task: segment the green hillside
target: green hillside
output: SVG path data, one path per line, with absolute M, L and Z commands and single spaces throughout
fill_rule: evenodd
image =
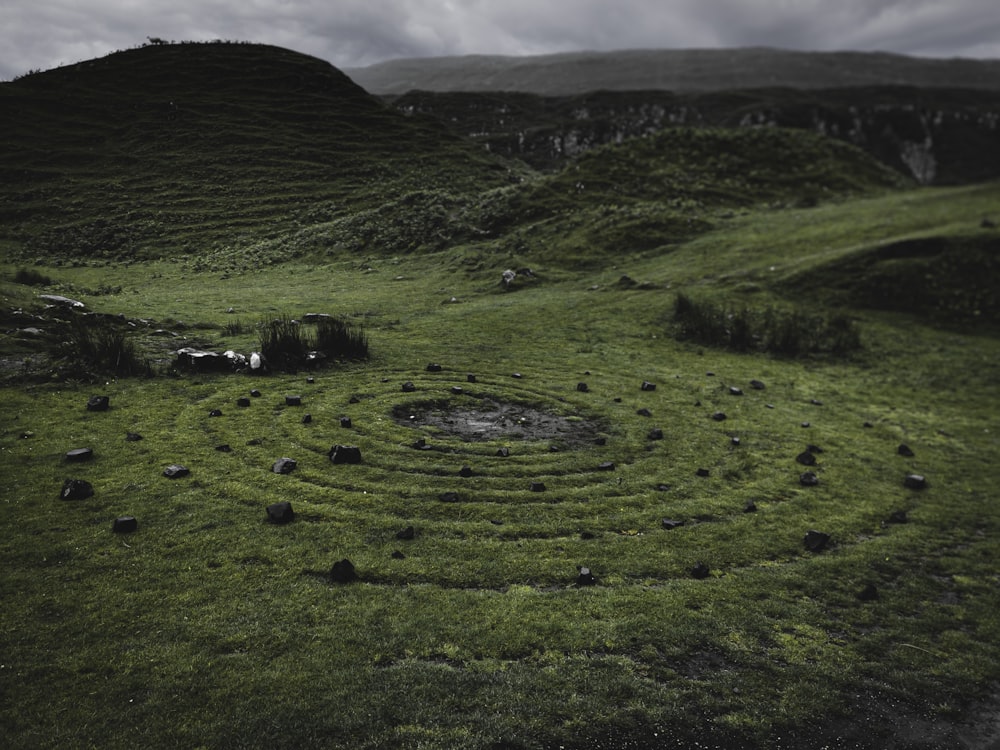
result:
M 323 62 L 268 46 L 183 44 L 147 47 L 1 84 L 0 193 L 0 686 L 0 746 L 14 748 L 433 749 L 986 750 L 1000 741 L 999 511 L 994 501 L 1000 412 L 999 181 L 921 188 L 857 148 L 800 129 L 675 127 L 591 149 L 546 173 L 503 159 L 428 118 L 384 107 Z

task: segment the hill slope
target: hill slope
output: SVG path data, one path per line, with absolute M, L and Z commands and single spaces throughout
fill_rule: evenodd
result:
M 346 68 L 344 72 L 368 91 L 378 94 L 399 94 L 412 90 L 445 91 L 517 91 L 548 95 L 570 95 L 596 90 L 669 90 L 679 92 L 768 87 L 819 88 L 884 85 L 1000 89 L 1000 61 L 960 59 L 946 60 L 917 58 L 883 53 L 832 52 L 805 52 L 764 48 L 746 48 L 722 50 L 627 50 L 612 52 L 581 52 L 519 57 L 489 56 L 462 56 L 392 60 L 361 68 Z
M 203 251 L 208 246 L 246 234 L 267 236 L 310 222 L 318 211 L 324 218 L 428 186 L 473 191 L 506 183 L 508 168 L 476 145 L 452 135 L 432 119 L 406 118 L 369 95 L 324 61 L 279 48 L 244 44 L 180 44 L 144 47 L 0 84 L 0 238 L 38 254 L 78 254 L 128 257 Z

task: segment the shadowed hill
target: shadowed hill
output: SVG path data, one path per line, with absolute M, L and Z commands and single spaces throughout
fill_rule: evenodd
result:
M 218 43 L 147 46 L 0 84 L 0 225 L 6 241 L 22 245 L 28 253 L 128 257 L 204 251 L 204 247 L 245 234 L 265 236 L 391 198 L 418 188 L 443 187 L 460 191 L 499 186 L 509 180 L 508 168 L 476 145 L 455 136 L 430 118 L 406 118 L 365 92 L 327 62 L 282 49 L 263 45 Z

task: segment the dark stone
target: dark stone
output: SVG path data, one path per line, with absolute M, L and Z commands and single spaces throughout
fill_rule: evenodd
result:
M 273 473 L 285 475 L 285 474 L 289 474 L 296 468 L 297 464 L 296 460 L 291 458 L 283 457 L 280 458 L 273 464 L 272 469 Z
M 535 492 L 543 492 L 547 489 L 543 482 L 531 482 L 530 487 L 530 491 Z
M 640 416 L 647 417 L 651 417 L 652 415 L 651 411 L 647 408 L 642 408 L 637 410 L 636 414 Z
M 106 411 L 110 408 L 110 400 L 108 396 L 104 395 L 94 395 L 89 398 L 86 407 L 87 411 L 95 411 L 99 412 Z
M 505 446 L 498 449 L 496 453 L 497 457 L 509 457 L 510 453 L 510 449 Z
M 294 512 L 292 508 L 291 503 L 286 501 L 271 504 L 267 506 L 267 519 L 270 523 L 279 524 L 286 524 L 294 520 Z M 285 472 L 276 472 L 280 474 Z
M 912 457 L 915 455 L 913 451 L 909 446 L 905 444 L 898 445 L 897 454 L 906 457 Z
M 795 461 L 805 466 L 816 466 L 816 459 L 812 452 L 806 450 L 797 455 Z
M 716 374 L 712 371 L 707 371 L 706 374 L 707 377 L 714 377 L 715 375 Z
M 470 383 L 475 383 L 477 382 L 477 378 L 475 374 L 471 373 L 467 374 L 467 382 Z
M 252 438 L 246 442 L 246 446 L 259 446 L 263 444 L 264 440 L 261 438 Z
M 656 388 L 656 384 L 648 381 L 642 381 L 640 388 L 641 391 L 654 391 Z
M 515 372 L 510 376 L 516 379 L 520 379 L 524 376 L 519 372 Z
M 65 459 L 70 462 L 80 462 L 87 461 L 93 458 L 93 449 L 89 448 L 78 448 L 68 451 L 65 455 Z
M 696 475 L 700 477 L 709 477 L 710 473 L 709 469 L 703 468 L 697 468 Z
M 591 540 L 595 538 L 595 533 L 588 531 L 582 531 L 579 536 L 581 540 Z
M 143 439 L 143 437 L 140 433 L 128 432 L 125 438 L 127 442 L 137 442 Z
M 251 406 L 251 400 L 247 397 L 241 397 L 236 400 L 236 405 L 243 408 Z
M 858 599 L 862 601 L 873 601 L 879 599 L 879 593 L 877 588 L 873 583 L 868 583 L 857 595 Z
M 163 474 L 165 477 L 173 479 L 188 476 L 190 473 L 189 469 L 181 465 L 175 464 L 171 464 L 164 469 Z
M 829 534 L 814 530 L 810 530 L 805 534 L 804 541 L 805 548 L 812 552 L 820 552 L 825 548 L 830 540 Z
M 801 486 L 815 486 L 819 484 L 818 476 L 814 472 L 808 471 L 801 474 L 799 479 Z
M 598 471 L 615 471 L 616 467 L 615 463 L 610 461 L 601 462 L 598 466 Z
M 719 422 L 723 421 L 727 419 L 727 415 L 723 412 L 714 412 L 711 418 L 715 421 Z
M 315 381 L 314 377 L 310 377 L 312 376 L 308 377 L 307 376 L 306 383 L 309 384 L 313 384 L 316 382 Z
M 285 395 L 285 406 L 302 406 L 302 399 L 300 395 Z
M 750 380 L 750 386 L 755 390 L 763 390 L 766 388 L 765 384 L 761 381 L 756 379 Z
M 232 451 L 230 444 L 223 444 L 216 446 L 215 451 L 227 453 Z
M 736 396 L 740 396 L 744 395 L 743 390 L 738 387 L 734 386 L 730 386 L 728 390 L 730 394 Z
M 811 426 L 809 422 L 805 421 L 807 422 L 802 422 L 800 426 L 803 428 L 808 428 Z
M 459 471 L 459 476 L 466 478 L 473 476 L 473 472 L 470 466 L 463 466 Z
M 437 363 L 429 363 L 426 368 L 427 372 L 442 372 L 442 366 Z
M 814 454 L 820 454 L 824 452 L 822 448 L 816 445 L 812 444 L 807 444 L 805 450 Z
M 346 558 L 335 563 L 332 567 L 330 573 L 331 582 L 343 584 L 349 583 L 359 580 L 354 565 Z
M 684 525 L 684 521 L 677 520 L 665 518 L 661 520 L 661 527 L 667 530 L 671 530 L 680 527 Z
M 870 422 L 867 421 L 863 423 L 863 427 L 866 428 L 872 428 L 875 426 Z
M 904 480 L 904 486 L 909 489 L 918 490 L 926 489 L 928 485 L 926 478 L 922 475 L 916 474 L 908 474 Z
M 652 428 L 646 437 L 650 440 L 662 440 L 664 437 L 663 429 L 659 428 Z
M 426 439 L 421 437 L 416 440 L 412 443 L 410 447 L 419 450 L 428 448 L 427 444 Z
M 352 419 L 349 417 L 341 417 L 339 421 L 342 428 L 352 428 Z
M 333 464 L 360 464 L 362 460 L 360 448 L 356 446 L 333 445 L 328 453 L 330 460 Z
M 396 533 L 395 538 L 398 540 L 404 540 L 406 541 L 415 539 L 415 530 L 413 526 L 409 526 L 404 529 Z
M 702 562 L 698 562 L 691 570 L 691 576 L 696 579 L 703 579 L 708 578 L 711 572 L 709 567 Z
M 671 490 L 672 486 L 665 483 L 661 483 L 654 486 L 654 490 L 661 492 L 667 492 Z
M 751 513 L 757 511 L 757 506 L 753 500 L 747 502 L 744 508 L 744 513 Z
M 223 416 L 223 412 L 219 409 L 214 409 L 209 412 L 209 416 L 212 417 L 219 417 Z
M 461 499 L 458 493 L 451 491 L 447 491 L 439 495 L 439 500 L 450 503 L 459 502 Z
M 114 518 L 112 529 L 113 533 L 130 533 L 136 531 L 138 527 L 137 520 L 136 518 L 129 516 Z
M 578 575 L 576 581 L 576 586 L 589 586 L 596 585 L 597 580 L 588 567 L 578 567 Z
M 352 395 L 348 402 L 350 404 L 357 404 L 361 402 L 361 399 L 356 395 Z
M 736 436 L 732 436 L 734 437 L 731 437 L 731 444 L 734 446 L 739 446 L 741 445 L 741 441 L 740 437 Z
M 257 389 L 252 389 L 250 392 L 250 396 L 256 398 L 262 397 L 261 396 L 261 392 Z
M 80 479 L 68 479 L 64 481 L 60 494 L 60 498 L 64 500 L 80 500 L 88 498 L 94 495 L 94 491 L 93 487 L 88 481 Z
M 397 550 L 391 553 L 391 557 L 394 559 L 400 560 L 405 559 L 405 556 L 401 551 Z
M 308 413 L 303 416 L 301 420 L 302 424 L 311 424 L 313 420 L 311 413 Z
M 896 523 L 898 524 L 907 523 L 908 519 L 907 516 L 907 512 L 904 510 L 898 510 L 891 513 L 888 519 L 888 523 Z
M 402 391 L 406 393 L 411 393 L 416 391 L 416 387 L 413 382 L 407 381 L 402 384 Z
M 598 446 L 602 446 L 606 445 L 607 441 L 606 437 L 601 436 L 594 439 L 594 444 Z
M 460 386 L 451 386 L 450 392 L 454 395 L 463 395 L 464 389 Z
M 579 382 L 576 387 L 577 392 L 588 392 L 589 390 L 587 383 L 583 382 Z

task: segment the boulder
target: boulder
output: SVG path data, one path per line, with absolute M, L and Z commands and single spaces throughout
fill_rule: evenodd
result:
M 125 516 L 114 519 L 112 529 L 113 533 L 131 533 L 137 530 L 138 526 L 136 517 Z
M 454 395 L 461 395 L 464 393 L 464 389 L 460 386 L 456 385 L 451 387 L 450 392 Z
M 476 383 L 477 381 L 477 376 L 474 374 L 471 373 L 467 374 L 467 382 L 470 383 Z
M 458 502 L 462 499 L 461 498 L 458 493 L 451 491 L 447 491 L 439 494 L 439 500 L 443 502 L 453 503 Z
M 219 417 L 223 416 L 223 412 L 219 409 L 214 409 L 209 412 L 209 417 Z
M 94 495 L 94 491 L 93 487 L 88 481 L 80 479 L 66 479 L 63 484 L 60 494 L 60 498 L 64 500 L 80 500 L 88 498 Z
M 301 419 L 302 424 L 310 424 L 313 420 L 312 416 L 310 413 L 306 413 L 308 414 L 303 415 L 302 420 Z
M 708 477 L 710 474 L 710 470 L 706 468 L 698 468 L 696 471 L 696 476 L 701 477 Z
M 637 415 L 645 417 L 652 417 L 652 412 L 647 408 L 641 408 L 636 411 Z
M 353 582 L 359 580 L 354 565 L 346 558 L 335 563 L 332 567 L 330 573 L 330 578 L 333 583 L 344 584 Z
M 459 471 L 459 476 L 466 478 L 473 476 L 473 471 L 471 467 L 466 465 L 461 467 Z
M 268 522 L 275 524 L 286 524 L 294 520 L 294 512 L 290 502 L 285 501 L 268 505 L 266 509 Z
M 88 400 L 86 407 L 88 411 L 102 412 L 107 411 L 110 407 L 110 400 L 108 396 L 104 395 L 93 395 Z
M 224 453 L 228 453 L 232 451 L 231 445 L 227 444 L 220 444 L 215 447 L 216 451 Z
M 510 448 L 504 446 L 497 449 L 496 455 L 499 457 L 510 457 Z
M 181 369 L 197 373 L 220 372 L 227 372 L 233 369 L 233 363 L 229 358 L 218 352 L 200 350 L 190 347 L 186 347 L 174 351 L 175 359 L 174 366 Z
M 356 446 L 333 445 L 328 453 L 328 457 L 333 464 L 360 464 L 362 460 L 360 448 Z
M 261 392 L 257 389 L 252 389 L 250 392 L 250 396 L 256 398 L 262 397 L 261 396 Z
M 285 474 L 289 474 L 297 467 L 297 461 L 291 458 L 283 457 L 280 458 L 273 464 L 272 469 L 273 473 L 285 475 Z
M 868 583 L 857 595 L 858 599 L 862 601 L 873 601 L 879 599 L 879 593 L 877 588 L 873 583 Z
M 38 297 L 53 305 L 75 309 L 81 309 L 85 307 L 85 304 L 79 301 L 59 295 L 49 294 L 43 294 Z
M 166 477 L 172 479 L 188 476 L 190 473 L 189 469 L 179 464 L 171 464 L 164 469 L 163 474 Z
M 141 434 L 133 432 L 127 432 L 126 437 L 126 442 L 136 442 L 140 441 L 144 438 Z
M 236 403 L 238 407 L 245 408 L 249 407 L 251 404 L 250 398 L 246 397 L 241 397 L 237 399 Z
M 741 388 L 734 386 L 730 386 L 728 389 L 729 394 L 735 396 L 740 396 L 744 395 L 744 394 Z

